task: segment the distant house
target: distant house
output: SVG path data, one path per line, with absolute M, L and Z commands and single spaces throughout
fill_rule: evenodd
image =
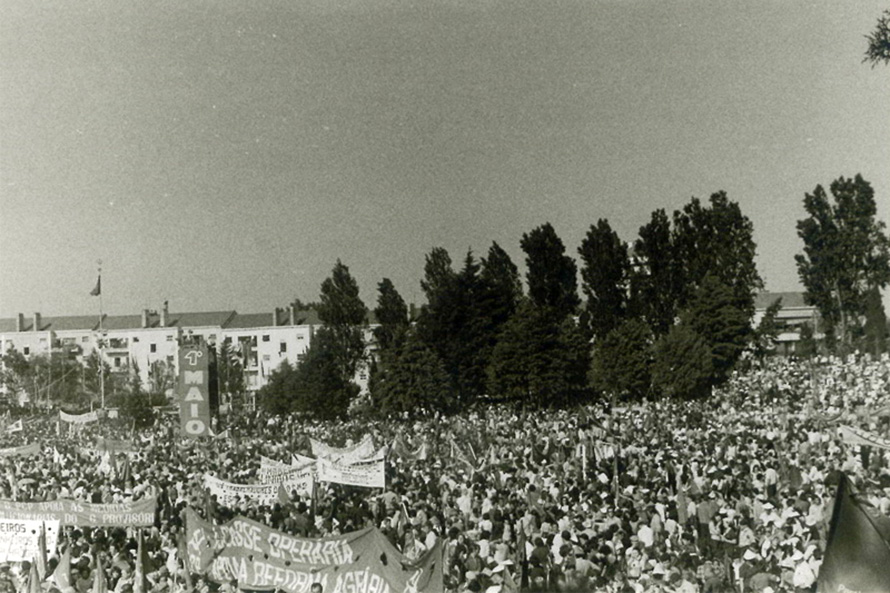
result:
M 800 333 L 802 325 L 809 324 L 817 338 L 820 334 L 819 329 L 820 320 L 818 312 L 815 306 L 806 304 L 803 292 L 762 292 L 755 297 L 755 312 L 753 322 L 754 328 L 758 327 L 767 310 L 772 304 L 781 298 L 781 307 L 776 316 L 776 322 L 779 329 L 776 341 L 776 354 L 785 355 L 793 354 L 797 344 L 800 340 Z

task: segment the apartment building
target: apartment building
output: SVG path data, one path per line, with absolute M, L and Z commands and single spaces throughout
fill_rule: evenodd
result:
M 311 310 L 299 311 L 291 307 L 266 313 L 240 314 L 233 310 L 225 311 L 172 313 L 165 304 L 159 311 L 144 309 L 140 315 L 102 316 L 78 316 L 44 317 L 38 312 L 27 318 L 23 313 L 12 319 L 0 319 L 0 351 L 5 352 L 13 348 L 28 357 L 64 353 L 73 358 L 81 361 L 98 351 L 114 373 L 137 373 L 143 385 L 148 386 L 150 369 L 157 363 L 166 363 L 175 375 L 177 371 L 179 345 L 197 340 L 220 348 L 225 342 L 242 361 L 247 391 L 254 393 L 266 384 L 271 373 L 285 361 L 296 366 L 303 358 L 311 342 L 314 330 L 322 324 L 316 312 Z M 362 369 L 356 379 L 363 390 L 367 388 L 367 371 Z M 370 340 L 373 334 L 368 329 L 365 339 Z

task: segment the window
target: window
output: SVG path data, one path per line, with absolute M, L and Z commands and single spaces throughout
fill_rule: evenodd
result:
M 23 346 L 23 355 L 28 356 L 30 353 L 30 347 L 25 346 L 24 348 Z
M 81 339 L 82 342 L 85 343 L 89 342 L 89 336 L 83 336 Z
M 47 343 L 47 339 L 45 338 L 40 338 L 39 341 L 40 344 L 45 344 Z
M 304 338 L 305 337 L 301 334 L 297 336 L 297 340 L 303 340 Z
M 263 355 L 263 361 L 266 362 L 270 361 L 270 355 Z
M 262 337 L 262 341 L 265 342 L 269 342 L 270 340 L 270 336 L 268 335 L 263 335 Z
M 132 340 L 134 343 L 138 343 L 139 342 L 139 338 L 137 337 L 133 337 Z
M 174 336 L 173 335 L 170 335 L 166 336 L 166 338 L 167 341 L 172 341 L 174 340 Z
M 119 357 L 115 357 L 114 360 L 114 364 L 115 368 L 117 368 L 121 367 L 121 358 Z
M 213 341 L 215 341 L 217 336 L 215 335 L 217 334 L 211 334 L 208 336 L 208 340 Z
M 155 353 L 157 351 L 157 347 L 155 343 L 151 343 L 150 346 L 150 351 L 151 353 Z
M 279 348 L 280 353 L 286 353 L 287 351 L 287 343 L 285 342 L 280 342 L 280 350 Z

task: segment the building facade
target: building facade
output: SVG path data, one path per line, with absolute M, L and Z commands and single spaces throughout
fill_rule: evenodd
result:
M 15 349 L 27 358 L 44 355 L 57 356 L 61 353 L 82 363 L 93 353 L 98 353 L 114 373 L 136 375 L 146 389 L 151 385 L 152 373 L 161 368 L 175 378 L 178 373 L 178 352 L 181 344 L 199 341 L 218 349 L 225 343 L 242 362 L 245 387 L 249 394 L 254 394 L 267 383 L 272 372 L 286 361 L 295 367 L 302 360 L 311 342 L 315 329 L 322 324 L 314 310 L 298 311 L 292 307 L 259 314 L 240 314 L 235 311 L 171 313 L 166 306 L 158 311 L 144 309 L 140 315 L 105 316 L 79 316 L 45 317 L 38 312 L 27 318 L 23 313 L 12 319 L 0 319 L 0 353 Z M 367 373 L 363 368 L 355 379 L 364 392 L 367 388 Z M 365 338 L 370 339 L 372 333 L 368 330 Z

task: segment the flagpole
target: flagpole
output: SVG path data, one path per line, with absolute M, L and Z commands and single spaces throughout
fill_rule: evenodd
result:
M 104 346 L 104 337 L 103 320 L 104 316 L 103 309 L 103 299 L 101 287 L 101 260 L 98 261 L 99 267 L 98 269 L 100 286 L 99 295 L 99 327 L 101 339 L 100 346 L 100 355 L 99 359 L 100 367 L 100 387 L 101 407 L 103 411 L 105 408 L 105 393 L 104 370 L 104 354 L 103 350 Z

